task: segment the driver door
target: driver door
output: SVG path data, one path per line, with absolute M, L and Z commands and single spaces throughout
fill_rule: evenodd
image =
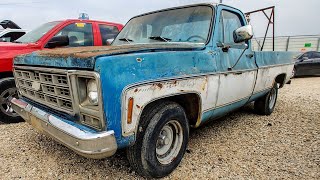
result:
M 245 25 L 245 20 L 241 13 L 237 13 L 234 10 L 230 11 L 226 9 L 223 9 L 220 14 L 219 23 L 218 44 L 222 44 L 226 46 L 230 46 L 230 48 L 226 49 L 222 47 L 218 48 L 219 60 L 220 68 L 222 72 L 220 76 L 220 83 L 217 103 L 216 105 L 217 109 L 220 108 L 225 109 L 228 111 L 235 109 L 244 105 L 249 99 L 252 94 L 254 87 L 255 79 L 257 72 L 257 68 L 251 47 L 250 41 L 239 43 L 235 43 L 233 37 L 233 31 Z M 245 44 L 249 46 L 245 51 Z M 244 50 L 244 53 L 241 57 L 241 55 Z M 240 59 L 237 64 L 237 62 L 240 57 Z

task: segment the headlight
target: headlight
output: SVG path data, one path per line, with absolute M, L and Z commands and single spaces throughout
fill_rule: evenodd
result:
M 93 79 L 92 79 L 88 81 L 87 86 L 87 94 L 89 102 L 92 105 L 98 105 L 99 101 L 98 98 L 98 90 L 96 81 Z

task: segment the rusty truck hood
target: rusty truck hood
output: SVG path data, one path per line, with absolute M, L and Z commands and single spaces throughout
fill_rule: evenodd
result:
M 37 51 L 27 55 L 20 56 L 15 58 L 14 65 L 23 65 L 42 66 L 68 68 L 94 69 L 95 59 L 102 56 L 107 56 L 120 55 L 132 53 L 156 52 L 171 51 L 183 51 L 200 50 L 205 48 L 205 45 L 201 43 L 159 43 L 155 44 L 138 44 L 115 46 L 104 46 L 96 47 L 98 46 L 86 47 L 63 48 L 48 50 Z
M 113 46 L 87 47 L 65 48 L 50 50 L 40 51 L 37 53 L 41 56 L 65 57 L 86 58 L 99 56 L 103 55 L 104 56 L 122 54 L 131 53 L 139 51 L 147 51 L 158 50 L 162 51 L 183 50 L 189 50 L 203 48 L 205 44 L 185 43 L 160 43 L 158 44 L 140 44 Z

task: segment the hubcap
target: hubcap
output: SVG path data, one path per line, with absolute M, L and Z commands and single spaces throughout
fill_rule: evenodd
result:
M 269 100 L 269 107 L 271 110 L 274 106 L 276 101 L 276 90 L 277 89 L 273 88 L 270 93 Z
M 179 122 L 175 120 L 170 120 L 161 130 L 158 137 L 156 144 L 156 154 L 158 161 L 162 164 L 168 164 L 172 162 L 176 157 L 180 151 L 181 147 L 182 147 L 183 137 L 183 131 L 181 126 Z
M 15 88 L 10 88 L 8 89 L 7 89 L 0 94 L 0 108 L 1 112 L 8 116 L 15 117 L 19 116 L 18 115 L 18 114 L 11 109 L 11 106 L 9 101 L 7 100 L 12 97 L 16 97 L 17 95 L 17 89 Z

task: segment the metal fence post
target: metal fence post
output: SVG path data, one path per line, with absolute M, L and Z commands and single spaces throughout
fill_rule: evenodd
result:
M 287 41 L 286 47 L 286 51 L 288 51 L 289 48 L 290 36 L 288 36 Z

